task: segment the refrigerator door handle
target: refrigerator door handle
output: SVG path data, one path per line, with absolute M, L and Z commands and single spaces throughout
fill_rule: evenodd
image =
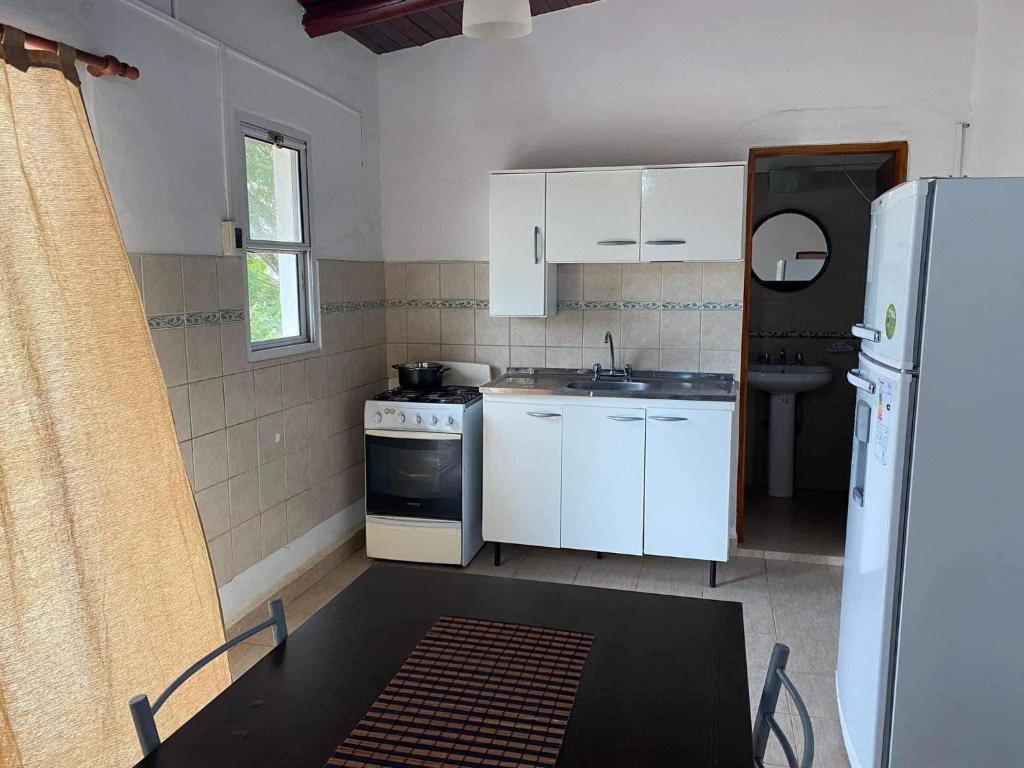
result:
M 876 386 L 875 383 L 862 376 L 859 369 L 855 369 L 847 373 L 847 379 L 852 385 L 868 393 L 874 395 Z
M 881 331 L 867 326 L 862 323 L 857 323 L 852 326 L 851 331 L 852 335 L 858 338 L 878 343 L 881 339 Z

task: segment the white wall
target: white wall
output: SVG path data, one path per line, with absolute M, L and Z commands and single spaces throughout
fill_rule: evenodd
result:
M 973 176 L 1024 176 L 1024 3 L 1019 0 L 980 0 L 972 102 L 966 159 L 966 171 Z
M 133 253 L 216 254 L 220 248 L 220 221 L 232 214 L 230 167 L 235 149 L 233 123 L 236 107 L 311 134 L 312 192 L 317 255 L 322 258 L 380 259 L 377 68 L 375 56 L 344 36 L 309 42 L 301 28 L 301 7 L 290 0 L 177 0 L 176 4 L 161 0 L 0 0 L 0 18 L 34 32 L 59 39 L 97 53 L 111 53 L 141 69 L 140 81 L 83 76 L 83 91 L 128 250 Z M 178 21 L 165 14 L 174 5 Z
M 606 0 L 537 18 L 531 36 L 506 43 L 455 38 L 380 58 L 381 185 L 385 259 L 486 259 L 487 171 L 507 168 L 743 160 L 750 146 L 859 140 L 909 139 L 911 175 L 952 173 L 955 124 L 967 118 L 974 47 L 975 3 L 971 0 L 937 3 L 932 0 L 826 0 Z

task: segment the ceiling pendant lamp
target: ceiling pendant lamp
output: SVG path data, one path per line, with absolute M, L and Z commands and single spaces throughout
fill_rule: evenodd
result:
M 528 35 L 532 30 L 532 18 L 529 0 L 465 0 L 463 10 L 463 34 L 469 37 L 492 39 L 510 39 Z

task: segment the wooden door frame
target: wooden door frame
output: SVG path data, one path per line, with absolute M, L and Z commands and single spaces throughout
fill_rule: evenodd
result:
M 746 212 L 744 247 L 744 273 L 739 386 L 737 406 L 739 420 L 736 503 L 736 529 L 738 542 L 742 542 L 744 530 L 747 421 L 747 384 L 748 370 L 752 244 L 754 221 L 755 170 L 757 160 L 772 157 L 803 155 L 843 155 L 888 153 L 892 156 L 878 171 L 879 187 L 890 188 L 907 181 L 909 146 L 908 141 L 890 141 L 812 145 L 798 145 L 749 148 L 747 164 Z

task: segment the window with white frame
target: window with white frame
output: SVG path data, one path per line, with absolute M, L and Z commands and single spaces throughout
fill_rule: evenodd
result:
M 244 121 L 240 124 L 243 149 L 244 242 L 246 266 L 249 359 L 259 360 L 310 351 L 318 347 L 317 322 L 318 312 L 308 210 L 309 206 L 307 159 L 307 142 L 266 126 Z

